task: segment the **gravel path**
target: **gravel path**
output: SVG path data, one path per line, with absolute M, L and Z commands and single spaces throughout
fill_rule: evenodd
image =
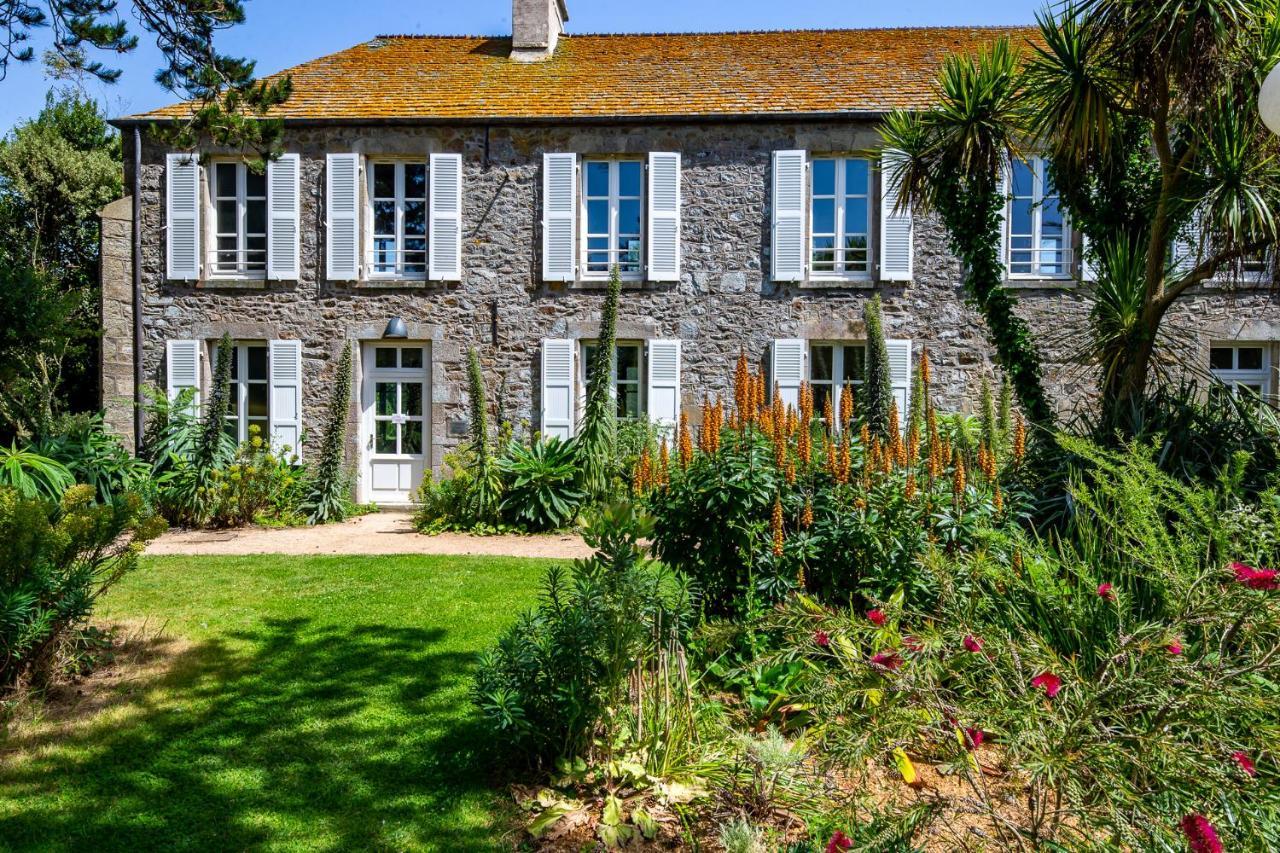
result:
M 452 533 L 425 536 L 413 530 L 410 513 L 376 512 L 338 524 L 280 529 L 253 528 L 221 531 L 189 530 L 171 530 L 149 544 L 146 553 L 150 555 L 238 555 L 261 554 L 310 555 L 374 555 L 389 554 L 478 555 L 569 559 L 590 556 L 591 550 L 577 534 L 474 536 Z

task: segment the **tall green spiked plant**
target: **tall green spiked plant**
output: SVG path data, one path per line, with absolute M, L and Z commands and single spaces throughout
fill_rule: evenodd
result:
M 597 499 L 604 497 L 610 489 L 617 442 L 617 410 L 612 383 L 616 353 L 616 325 L 621 286 L 620 274 L 616 265 L 612 271 L 602 310 L 598 344 L 594 360 L 590 366 L 585 412 L 578 438 L 578 449 L 582 490 L 590 497 Z
M 864 320 L 866 328 L 866 375 L 862 395 L 863 413 L 870 431 L 884 439 L 889 438 L 890 412 L 894 402 L 887 344 L 884 338 L 880 298 L 876 294 L 864 306 Z
M 209 468 L 229 458 L 234 451 L 234 446 L 225 432 L 226 420 L 230 410 L 231 373 L 234 350 L 229 335 L 224 334 L 218 346 L 213 382 L 205 412 L 200 437 L 197 444 L 194 462 L 198 468 Z
M 331 396 L 319 462 L 304 509 L 310 525 L 344 520 L 351 513 L 350 481 L 345 465 L 348 414 L 352 377 L 352 347 L 349 339 L 344 346 Z
M 470 446 L 474 479 L 469 497 L 470 513 L 475 523 L 490 522 L 496 518 L 501 497 L 501 479 L 489 438 L 488 409 L 484 379 L 478 353 L 474 347 L 468 350 L 468 388 L 471 413 L 470 436 Z

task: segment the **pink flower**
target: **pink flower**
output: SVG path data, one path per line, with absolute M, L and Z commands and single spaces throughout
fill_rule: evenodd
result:
M 966 650 L 972 653 L 978 653 L 982 650 L 983 644 L 981 640 L 971 635 L 966 635 L 963 640 L 963 645 Z
M 826 848 L 826 853 L 837 853 L 840 851 L 849 850 L 852 846 L 852 840 L 847 837 L 842 831 L 836 830 L 832 836 Z
M 1215 830 L 1208 820 L 1202 815 L 1193 813 L 1185 816 L 1180 823 L 1180 828 L 1187 839 L 1191 853 L 1223 853 L 1224 848 Z
M 1110 583 L 1102 583 L 1097 588 L 1097 596 L 1106 600 L 1114 600 L 1113 585 Z
M 830 638 L 826 631 L 818 630 L 814 632 L 813 638 L 817 645 L 824 648 L 828 647 L 830 642 Z
M 912 635 L 908 635 L 903 638 L 903 644 L 906 649 L 913 653 L 918 653 L 924 650 L 924 644 L 920 639 Z
M 971 728 L 965 728 L 966 740 L 966 745 L 970 750 L 975 749 L 984 743 L 985 734 L 981 729 Z
M 871 657 L 870 662 L 873 665 L 882 667 L 891 670 L 896 670 L 902 666 L 902 660 L 896 651 L 890 650 L 877 653 Z
M 1280 589 L 1280 572 L 1274 569 L 1261 569 L 1252 567 L 1240 562 L 1233 562 L 1230 567 L 1234 573 L 1236 581 L 1245 585 L 1252 589 L 1263 590 L 1273 590 Z
M 875 626 L 883 626 L 886 621 L 886 616 L 880 609 L 873 609 L 867 613 L 867 617 Z
M 1258 776 L 1255 765 L 1246 753 L 1242 751 L 1236 751 L 1231 754 L 1231 758 L 1235 761 L 1242 771 L 1252 778 Z
M 1038 675 L 1032 679 L 1031 684 L 1034 688 L 1043 688 L 1047 697 L 1051 699 L 1055 697 L 1059 692 L 1061 688 L 1061 679 L 1055 674 L 1046 671 Z
M 1171 655 L 1179 655 L 1183 653 L 1183 648 L 1180 643 L 1181 642 L 1174 640 L 1176 641 L 1171 642 L 1165 646 L 1165 650 Z

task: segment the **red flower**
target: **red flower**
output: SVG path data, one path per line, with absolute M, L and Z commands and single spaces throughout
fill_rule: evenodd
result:
M 873 609 L 867 613 L 867 617 L 875 626 L 883 626 L 886 621 L 886 616 L 880 609 Z
M 1246 753 L 1242 751 L 1236 751 L 1231 754 L 1231 757 L 1248 776 L 1252 778 L 1257 776 L 1256 768 L 1254 764 Z
M 849 850 L 852 846 L 852 840 L 847 837 L 842 831 L 836 830 L 832 836 L 826 848 L 826 853 L 837 853 L 840 851 Z
M 1165 646 L 1165 650 L 1171 655 L 1179 655 L 1183 653 L 1183 648 L 1180 643 L 1181 642 L 1175 640 Z
M 1202 815 L 1193 813 L 1185 816 L 1180 823 L 1180 828 L 1187 839 L 1191 853 L 1223 853 L 1224 848 L 1215 830 L 1208 820 Z
M 816 630 L 813 636 L 814 640 L 818 646 L 825 648 L 829 646 L 830 640 L 829 635 L 824 630 Z
M 912 635 L 908 635 L 903 638 L 903 644 L 906 649 L 913 653 L 918 653 L 924 650 L 924 644 L 920 639 Z
M 877 653 L 871 657 L 870 661 L 872 665 L 883 667 L 890 670 L 896 670 L 902 666 L 902 660 L 896 651 L 890 650 Z
M 967 737 L 966 742 L 967 749 L 975 749 L 984 743 L 985 733 L 980 729 L 970 728 L 966 728 L 965 733 Z
M 977 653 L 982 650 L 983 644 L 981 640 L 971 635 L 966 635 L 963 640 L 963 645 L 966 650 L 972 653 Z
M 1031 684 L 1034 688 L 1043 688 L 1047 697 L 1051 699 L 1057 695 L 1061 688 L 1061 680 L 1057 675 L 1050 672 L 1043 672 L 1032 679 Z
M 1252 589 L 1263 590 L 1273 590 L 1280 589 L 1280 572 L 1274 569 L 1261 569 L 1252 567 L 1240 562 L 1233 562 L 1230 566 L 1234 573 L 1236 581 L 1245 585 Z
M 1113 585 L 1110 583 L 1102 583 L 1097 588 L 1097 592 L 1098 596 L 1106 600 L 1114 600 Z

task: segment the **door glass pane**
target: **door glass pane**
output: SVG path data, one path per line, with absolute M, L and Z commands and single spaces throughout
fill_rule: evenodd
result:
M 264 383 L 250 383 L 247 387 L 247 415 L 252 418 L 267 418 L 269 405 L 268 400 L 269 396 L 268 385 Z
M 835 161 L 828 159 L 823 160 L 814 160 L 812 164 L 812 192 L 816 195 L 833 195 L 835 191 Z
M 587 162 L 587 194 L 591 196 L 607 196 L 609 189 L 609 165 L 606 161 Z
M 619 234 L 639 234 L 641 221 L 640 204 L 639 200 L 622 200 L 619 205 Z
M 421 416 L 423 407 L 423 388 L 422 383 L 401 383 L 402 405 L 401 413 L 410 416 Z
M 617 360 L 616 375 L 619 381 L 629 380 L 634 381 L 638 380 L 640 376 L 640 349 L 636 346 L 619 346 L 617 350 Z
M 266 200 L 253 200 L 246 203 L 246 212 L 247 216 L 246 231 L 251 234 L 265 234 L 267 229 L 266 220 Z
M 814 199 L 813 204 L 813 210 L 812 229 L 815 234 L 830 234 L 834 232 L 835 226 L 834 199 Z
M 239 230 L 237 221 L 238 209 L 237 202 L 233 199 L 218 201 L 216 206 L 217 222 L 216 228 L 219 233 L 234 234 Z
M 268 348 L 264 346 L 249 346 L 247 350 L 247 379 L 265 381 L 268 376 Z
M 396 414 L 397 396 L 397 384 L 389 382 L 378 382 L 375 386 L 375 414 L 381 416 L 390 416 Z
M 236 180 L 236 164 L 225 163 L 216 165 L 216 195 L 233 197 L 237 195 Z
M 815 417 L 821 417 L 827 400 L 831 398 L 832 388 L 830 384 L 815 384 L 813 387 L 813 396 Z
M 843 378 L 846 382 L 858 382 L 863 381 L 865 373 L 865 348 L 860 345 L 853 345 L 844 347 Z
M 619 163 L 619 195 L 624 196 L 639 196 L 641 192 L 641 184 L 642 164 L 637 161 L 627 161 Z
M 423 423 L 419 421 L 409 421 L 403 425 L 401 450 L 402 454 L 422 454 L 422 437 Z
M 375 366 L 379 368 L 395 368 L 397 365 L 396 357 L 397 351 L 395 347 L 377 347 L 375 350 Z
M 845 190 L 847 195 L 864 194 L 868 192 L 869 186 L 869 161 L 862 159 L 850 159 L 845 161 L 846 177 L 846 183 Z
M 427 168 L 425 164 L 419 163 L 405 165 L 405 197 L 410 198 L 425 198 L 426 192 L 426 186 Z
M 375 452 L 379 454 L 393 454 L 397 453 L 396 438 L 396 424 L 390 421 L 375 421 Z
M 375 164 L 374 169 L 374 196 L 382 198 L 395 198 L 395 164 Z
M 401 350 L 401 367 L 406 368 L 421 368 L 423 365 L 423 350 L 418 346 L 413 348 L 405 348 Z
M 618 416 L 625 419 L 634 419 L 640 417 L 640 393 L 638 384 L 626 383 L 620 383 L 617 390 L 618 404 Z
M 1242 347 L 1237 350 L 1238 369 L 1243 370 L 1260 370 L 1262 367 L 1262 348 L 1258 347 Z
M 265 171 L 257 172 L 246 167 L 246 197 L 266 197 L 266 192 Z
M 811 348 L 811 379 L 818 381 L 828 381 L 832 379 L 833 369 L 833 347 L 829 345 L 819 345 Z

